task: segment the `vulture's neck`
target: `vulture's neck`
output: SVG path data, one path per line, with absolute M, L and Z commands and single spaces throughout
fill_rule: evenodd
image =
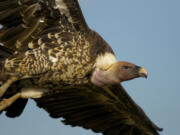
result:
M 108 83 L 113 82 L 118 82 L 115 80 L 117 79 L 113 77 L 116 76 L 112 74 L 115 72 L 110 73 L 111 71 L 109 70 L 113 64 L 117 62 L 115 57 L 114 54 L 106 52 L 107 53 L 105 53 L 101 55 L 97 56 L 95 64 L 95 69 L 92 74 L 91 79 L 91 81 L 94 85 L 99 86 L 103 86 Z M 109 80 L 111 81 L 106 81 Z

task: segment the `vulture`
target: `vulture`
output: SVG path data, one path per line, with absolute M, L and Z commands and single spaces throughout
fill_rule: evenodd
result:
M 78 0 L 0 0 L 0 23 L 2 27 L 0 30 L 0 85 L 0 113 L 4 112 L 6 116 L 12 118 L 20 116 L 24 109 L 29 98 L 34 99 L 38 107 L 42 108 L 47 111 L 52 118 L 63 118 L 63 123 L 69 125 L 82 127 L 104 135 L 158 135 L 162 129 L 155 125 L 148 117 L 145 113 L 131 98 L 121 84 L 121 82 L 140 77 L 147 78 L 147 71 L 141 67 L 126 61 L 117 61 L 114 53 L 112 49 L 104 39 L 96 32 L 88 27 L 79 5 Z

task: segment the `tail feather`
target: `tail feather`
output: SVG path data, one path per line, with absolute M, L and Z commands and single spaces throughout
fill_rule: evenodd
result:
M 4 110 L 7 117 L 9 117 L 13 118 L 19 116 L 23 111 L 27 103 L 28 99 L 18 99 L 18 100 L 14 102 L 11 106 Z M 3 83 L 4 80 L 6 80 L 6 75 L 3 71 L 4 63 L 6 59 L 7 58 L 11 56 L 12 56 L 13 53 L 14 52 L 9 49 L 1 45 L 0 46 L 0 84 Z M 12 96 L 18 92 L 19 92 L 21 88 L 19 87 L 12 88 L 10 87 L 9 89 L 2 98 L 2 99 L 4 98 L 8 98 Z M 1 110 L 0 115 L 2 112 Z
M 20 114 L 21 116 L 21 114 L 23 111 L 27 103 L 28 99 L 18 99 L 18 100 L 14 102 L 11 106 L 6 109 L 6 116 L 12 118 L 18 117 Z
M 24 99 L 20 98 L 18 99 L 10 106 L 4 110 L 0 112 L 0 116 L 2 112 L 5 112 L 5 114 L 7 117 L 14 118 L 20 116 L 24 109 L 28 101 L 28 99 Z M 11 97 L 17 93 L 21 91 L 21 86 L 16 82 L 14 85 L 14 86 L 9 87 L 8 91 L 2 96 L 4 97 L 0 97 L 0 99 L 4 99 L 3 98 L 7 99 Z

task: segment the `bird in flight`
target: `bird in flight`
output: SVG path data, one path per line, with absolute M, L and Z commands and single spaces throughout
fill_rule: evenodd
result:
M 147 77 L 147 71 L 141 67 L 126 61 L 117 61 L 114 52 L 107 42 L 96 32 L 88 27 L 77 0 L 0 0 L 0 23 L 2 27 L 0 30 L 0 41 L 2 44 L 0 47 L 0 81 L 1 85 L 0 90 L 0 112 L 5 112 L 6 116 L 14 118 L 20 115 L 23 111 L 29 98 L 34 99 L 39 107 L 45 109 L 52 118 L 64 118 L 63 122 L 68 125 L 76 126 L 80 126 L 98 133 L 102 133 L 105 135 L 158 135 L 162 129 L 158 127 L 148 118 L 144 112 L 130 97 L 120 83 L 129 80 L 140 77 Z

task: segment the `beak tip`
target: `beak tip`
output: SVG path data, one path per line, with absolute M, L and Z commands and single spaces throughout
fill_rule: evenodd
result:
M 140 77 L 146 78 L 147 80 L 148 74 L 148 73 L 146 69 L 144 68 L 139 68 L 138 72 Z
M 145 75 L 144 78 L 147 79 L 148 77 L 148 75 Z

